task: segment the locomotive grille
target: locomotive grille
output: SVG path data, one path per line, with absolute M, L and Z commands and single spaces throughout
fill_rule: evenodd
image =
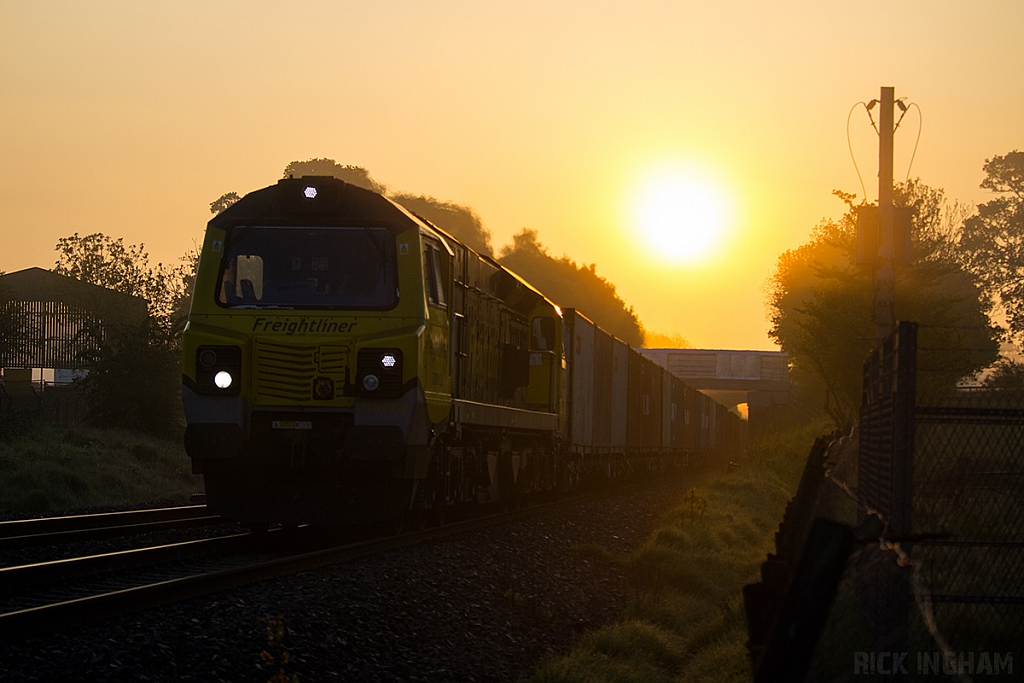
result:
M 265 404 L 286 401 L 311 401 L 313 381 L 317 374 L 316 353 L 318 347 L 314 345 L 288 345 L 256 340 L 254 344 L 255 349 L 253 374 L 254 402 Z
M 317 361 L 320 372 L 325 373 L 344 373 L 347 371 L 349 350 L 348 346 L 339 346 L 325 345 L 319 347 L 319 352 Z

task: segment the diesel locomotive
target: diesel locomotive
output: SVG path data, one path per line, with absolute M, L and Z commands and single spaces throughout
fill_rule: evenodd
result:
M 208 504 L 217 513 L 255 526 L 276 523 L 362 524 L 391 519 L 438 517 L 458 503 L 515 502 L 534 492 L 572 489 L 587 479 L 609 478 L 686 463 L 739 448 L 743 425 L 739 418 L 658 367 L 572 309 L 563 310 L 514 273 L 383 196 L 332 177 L 289 178 L 247 195 L 209 221 L 202 248 L 184 345 L 182 394 L 187 423 L 185 443 L 195 473 L 203 473 Z

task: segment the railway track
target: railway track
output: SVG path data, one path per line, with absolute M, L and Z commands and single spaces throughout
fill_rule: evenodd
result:
M 209 513 L 205 505 L 189 505 L 175 507 L 43 518 L 0 522 L 0 552 L 37 546 L 88 542 L 176 529 L 192 528 L 222 523 L 223 519 Z
M 515 510 L 481 516 L 402 534 L 352 541 L 307 526 L 291 530 L 277 529 L 260 538 L 247 533 L 34 564 L 0 568 L 0 640 L 19 638 L 205 595 L 255 582 L 344 562 L 531 516 L 653 485 L 650 481 L 611 490 L 602 490 Z

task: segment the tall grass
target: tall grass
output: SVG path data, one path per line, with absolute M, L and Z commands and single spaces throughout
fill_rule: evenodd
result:
M 750 681 L 751 673 L 745 645 L 747 635 L 741 594 L 742 586 L 757 580 L 760 564 L 774 548 L 774 533 L 798 484 L 806 457 L 815 437 L 828 430 L 822 423 L 769 435 L 748 447 L 747 457 L 736 470 L 707 481 L 687 493 L 643 546 L 629 557 L 608 558 L 624 564 L 635 592 L 631 605 L 618 623 L 588 635 L 566 656 L 545 661 L 529 680 L 535 683 L 657 683 L 661 681 Z M 582 550 L 590 555 L 598 554 L 592 546 Z
M 203 490 L 200 476 L 192 475 L 189 460 L 179 440 L 166 440 L 118 429 L 105 430 L 82 427 L 69 428 L 41 424 L 0 441 L 0 510 L 17 513 L 39 513 L 95 507 L 141 503 L 155 500 L 186 501 L 191 493 Z

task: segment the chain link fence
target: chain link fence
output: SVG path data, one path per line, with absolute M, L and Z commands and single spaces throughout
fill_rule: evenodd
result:
M 810 457 L 806 476 L 820 477 L 821 485 L 801 487 L 814 492 L 814 500 L 791 506 L 809 510 L 807 522 L 780 529 L 778 564 L 785 546 L 793 546 L 792 528 L 807 526 L 810 519 L 830 520 L 848 539 L 849 555 L 842 575 L 833 582 L 834 598 L 811 653 L 807 679 L 821 681 L 914 680 L 1024 680 L 1024 390 L 953 387 L 928 375 L 946 371 L 917 365 L 917 326 L 902 322 L 897 333 L 878 348 L 865 367 L 864 398 L 859 423 L 844 434 L 834 436 L 821 457 Z M 792 559 L 786 601 L 802 589 L 800 569 L 823 554 L 821 540 L 802 535 L 802 556 Z M 795 628 L 781 619 L 774 626 Z

